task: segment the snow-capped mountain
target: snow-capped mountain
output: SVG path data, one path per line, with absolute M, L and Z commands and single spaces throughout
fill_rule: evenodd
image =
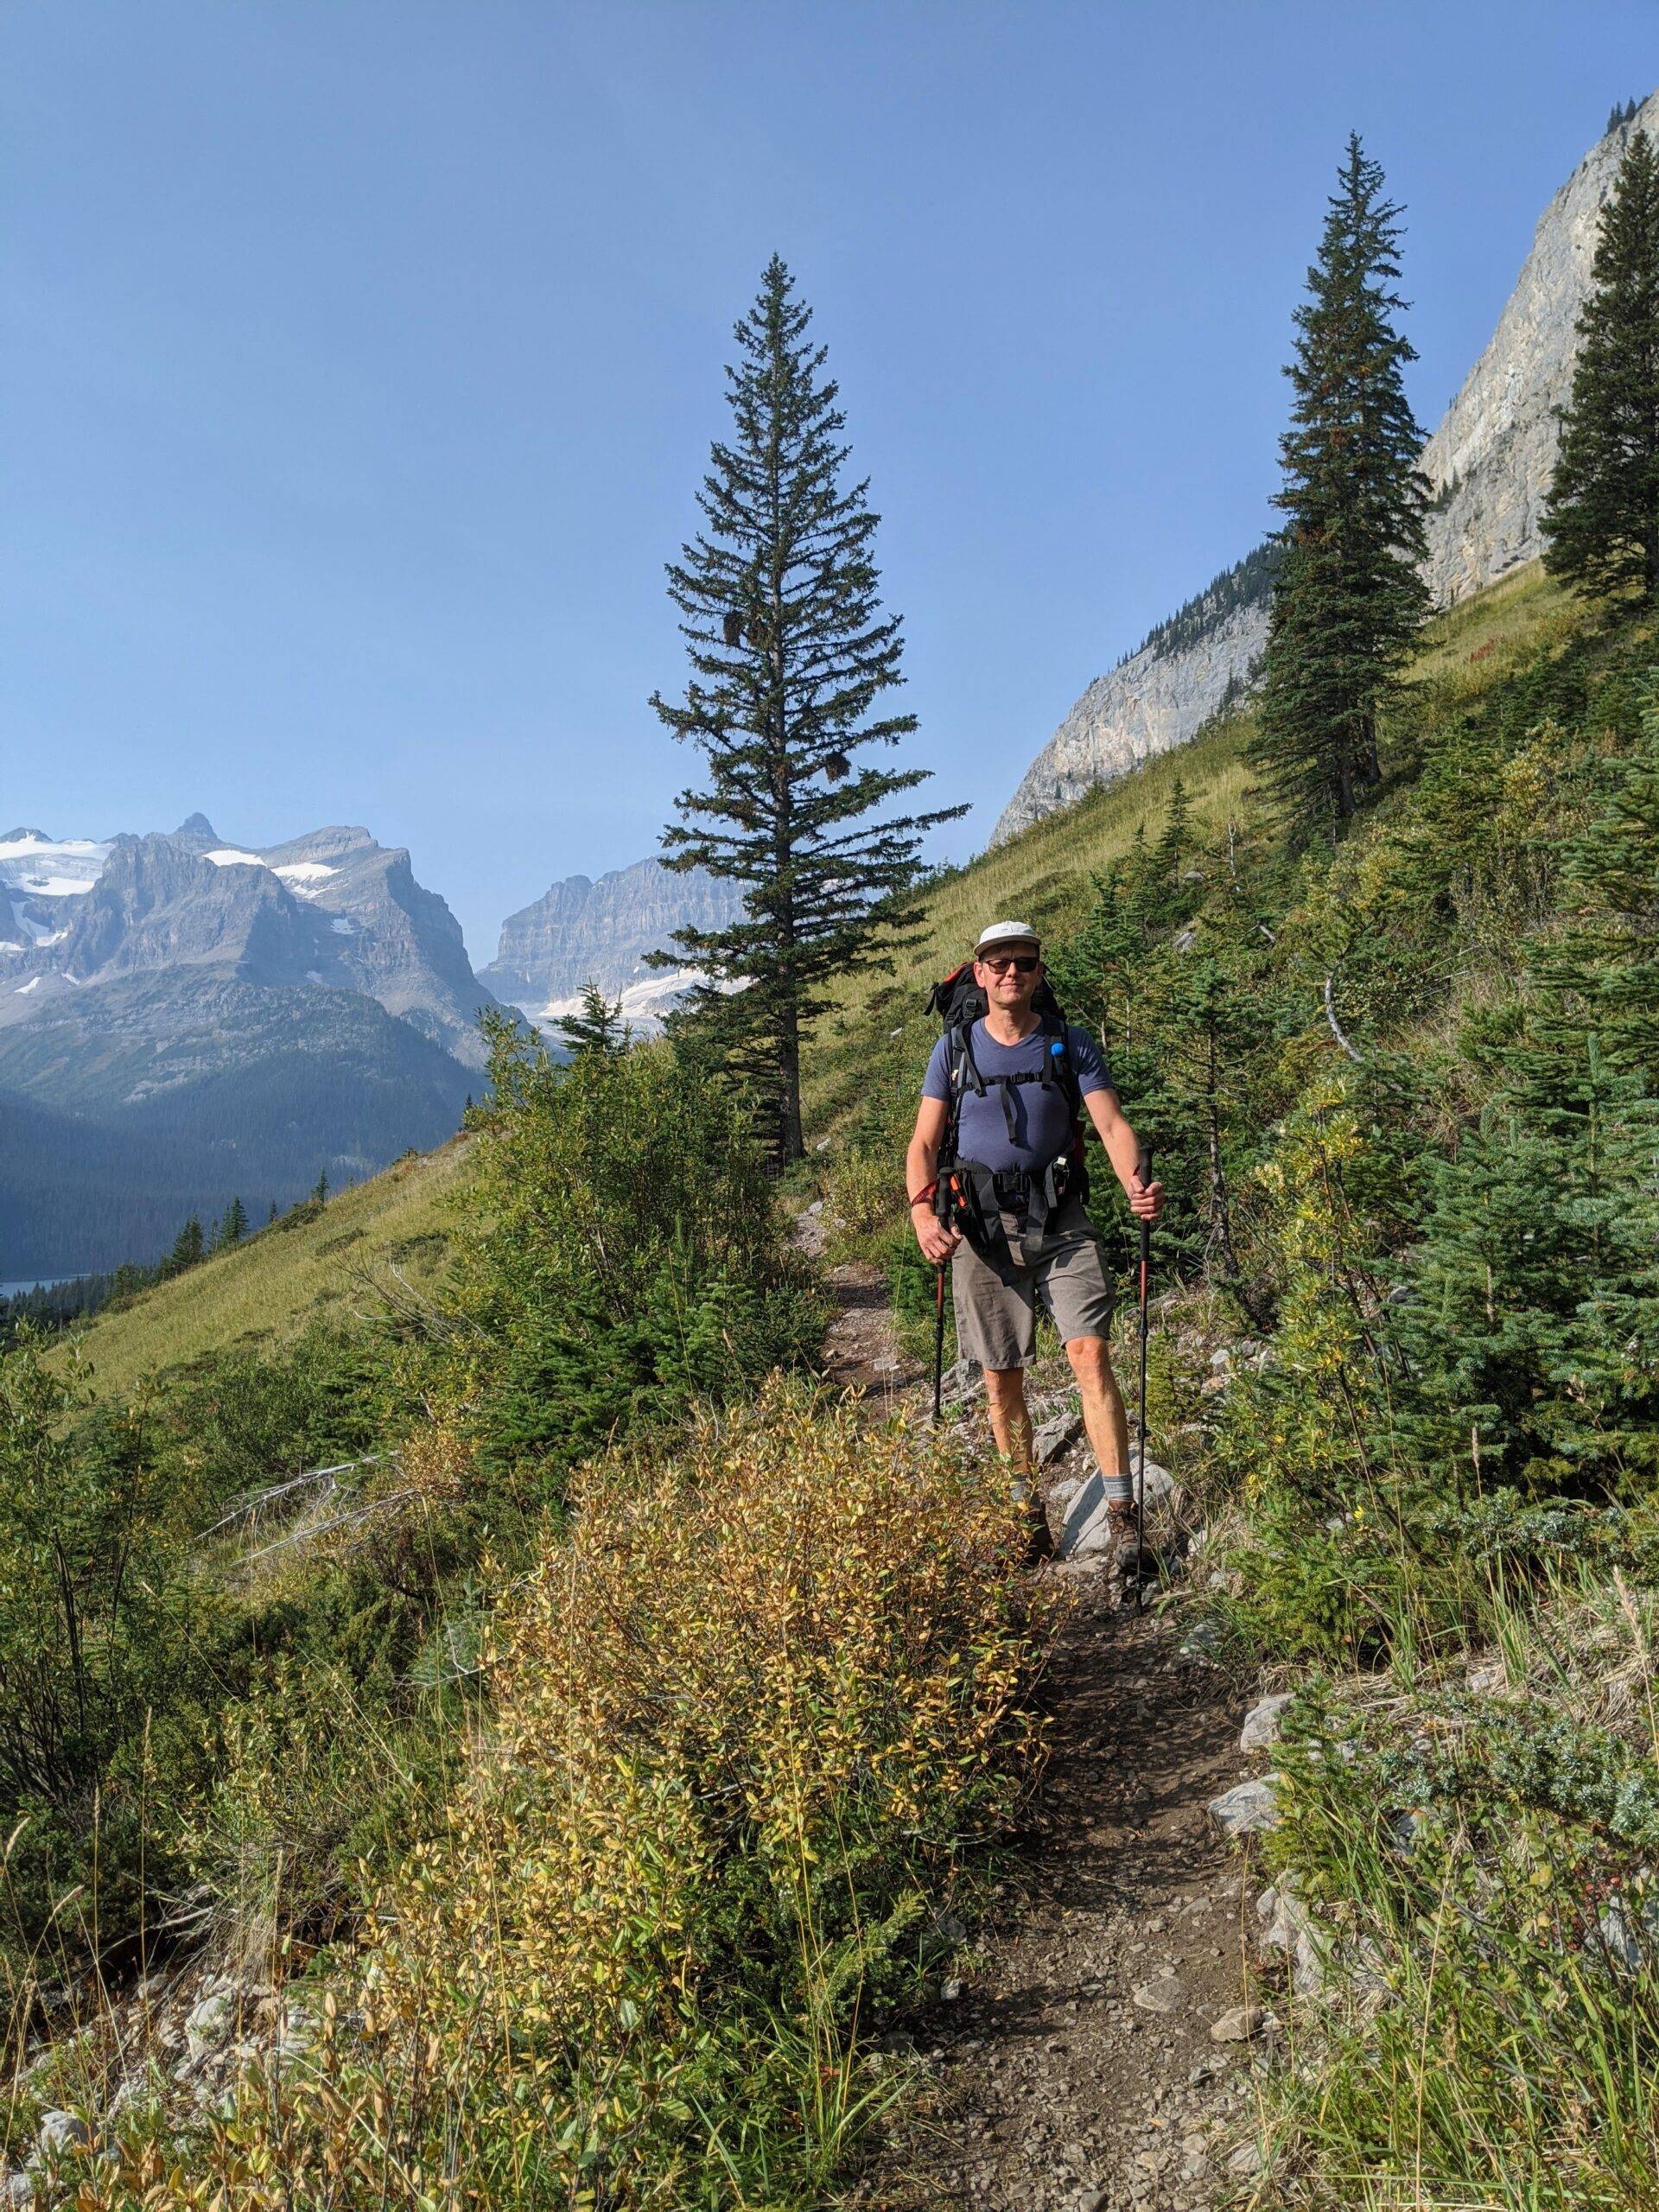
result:
M 111 850 L 111 842 L 89 839 L 53 840 L 37 830 L 19 827 L 0 839 L 0 956 L 54 942 L 61 933 L 68 900 L 79 898 L 97 880 Z
M 456 921 L 442 899 L 416 883 L 407 851 L 382 848 L 365 828 L 330 827 L 265 849 L 231 841 L 198 814 L 171 834 L 59 838 L 25 828 L 0 841 L 0 1278 L 54 1274 L 154 1257 L 192 1210 L 210 1216 L 237 1194 L 254 1213 L 302 1195 L 322 1172 L 336 1185 L 453 1133 L 485 1056 L 476 1016 L 492 995 L 474 976 Z
M 215 966 L 257 985 L 304 985 L 363 992 L 470 1066 L 482 1064 L 477 1013 L 493 996 L 473 976 L 458 925 L 443 899 L 416 882 L 407 850 L 382 848 L 363 827 L 333 826 L 263 850 L 227 842 L 199 814 L 170 834 L 54 840 L 36 830 L 19 830 L 0 844 L 0 1028 L 30 1018 L 53 997 L 134 973 Z

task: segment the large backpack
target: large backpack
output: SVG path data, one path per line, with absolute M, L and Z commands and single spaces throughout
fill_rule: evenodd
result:
M 1004 1217 L 1018 1214 L 1027 1232 L 1042 1228 L 1065 1198 L 1086 1198 L 1089 1188 L 1082 1120 L 1082 1095 L 1063 1013 L 1046 977 L 1033 998 L 1046 1047 L 1038 1069 L 1009 1076 L 982 1076 L 972 1051 L 972 1027 L 988 1011 L 987 995 L 975 981 L 970 960 L 932 986 L 926 1005 L 941 1017 L 947 1041 L 948 1119 L 938 1157 L 935 1210 L 945 1225 L 959 1227 L 977 1251 L 1000 1267 L 1014 1264 Z M 1014 1090 L 1027 1083 L 1062 1089 L 1070 1109 L 1071 1133 L 1069 1148 L 1040 1176 L 990 1169 L 982 1163 L 960 1160 L 959 1125 L 962 1098 L 969 1088 L 980 1097 L 998 1086 L 1011 1140 L 1016 1130 Z

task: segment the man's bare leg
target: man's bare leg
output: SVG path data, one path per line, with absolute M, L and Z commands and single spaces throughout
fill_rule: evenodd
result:
M 1109 1496 L 1129 1496 L 1130 1457 L 1127 1413 L 1115 1376 L 1106 1341 L 1098 1336 L 1085 1336 L 1068 1341 L 1065 1350 L 1079 1389 L 1084 1427 Z
M 1035 1478 L 1031 1420 L 1026 1401 L 1024 1369 L 985 1371 L 988 1402 L 996 1451 L 1011 1472 L 1014 1502 L 1025 1509 L 1029 1540 L 1025 1563 L 1033 1565 L 1052 1553 L 1052 1544 L 1042 1498 Z
M 1085 1336 L 1067 1342 L 1065 1349 L 1078 1385 L 1085 1428 L 1102 1478 L 1109 1518 L 1117 1535 L 1121 1566 L 1132 1576 L 1136 1569 L 1137 1555 L 1127 1412 L 1114 1373 L 1106 1341 L 1098 1336 Z
M 1032 1426 L 1026 1400 L 1024 1368 L 1018 1367 L 1004 1370 L 986 1370 L 984 1375 L 990 1421 L 997 1452 L 1017 1478 L 1028 1478 L 1033 1471 Z

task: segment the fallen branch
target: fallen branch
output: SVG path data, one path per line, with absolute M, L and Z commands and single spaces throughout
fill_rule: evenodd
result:
M 242 1502 L 200 1533 L 202 1541 L 238 1520 L 258 1513 L 268 1505 L 299 1488 L 363 1467 L 380 1464 L 382 1455 L 370 1455 L 358 1460 L 340 1463 L 302 1473 L 273 1486 Z
M 1357 1063 L 1361 1061 L 1362 1056 L 1344 1034 L 1338 1020 L 1333 1002 L 1333 985 L 1336 970 L 1332 969 L 1325 978 L 1323 995 L 1325 1009 L 1328 1023 L 1337 1044 L 1350 1059 Z
M 351 1511 L 320 1523 L 296 1530 L 243 1556 L 238 1564 L 245 1567 L 280 1548 L 316 1537 L 354 1522 L 418 1494 L 414 1487 L 409 1487 L 373 1500 Z

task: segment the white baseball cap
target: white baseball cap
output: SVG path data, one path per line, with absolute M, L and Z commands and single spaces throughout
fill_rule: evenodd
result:
M 1021 921 L 1009 919 L 995 922 L 982 929 L 974 949 L 974 958 L 980 958 L 995 945 L 1014 943 L 1027 943 L 1040 949 L 1040 941 L 1036 931 L 1027 924 Z

